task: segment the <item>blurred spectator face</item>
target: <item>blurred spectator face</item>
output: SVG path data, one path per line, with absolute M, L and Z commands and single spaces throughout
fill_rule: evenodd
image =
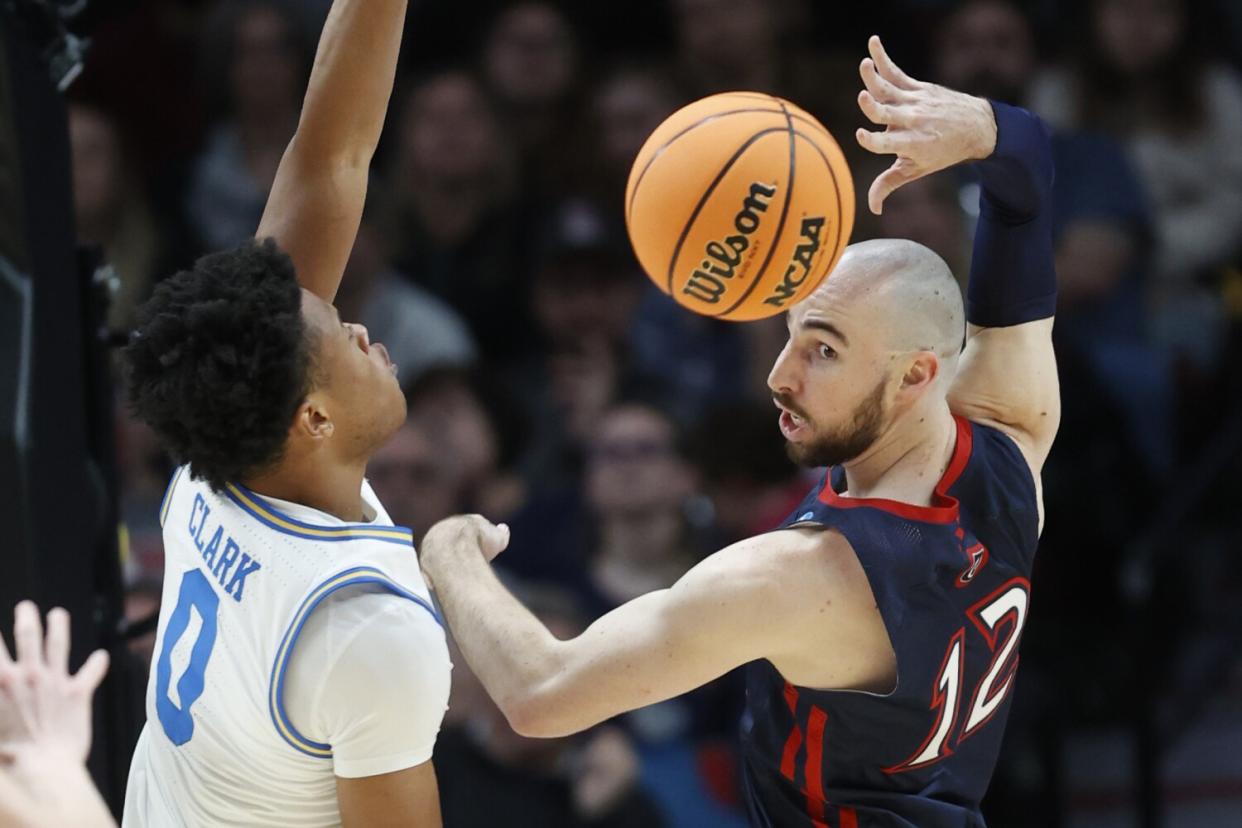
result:
M 938 38 L 935 59 L 938 80 L 949 87 L 1014 104 L 1020 103 L 1035 66 L 1035 58 L 1031 32 L 1025 19 L 1018 8 L 1003 0 L 977 0 L 960 8 L 945 21 Z
M 423 83 L 411 93 L 403 125 L 402 150 L 410 167 L 420 175 L 452 180 L 486 175 L 497 168 L 500 151 L 497 128 L 493 113 L 478 83 L 466 73 L 453 72 L 435 77 Z
M 542 105 L 562 98 L 573 84 L 577 68 L 576 49 L 572 32 L 567 22 L 554 7 L 543 3 L 521 3 L 508 10 L 498 18 L 488 38 L 483 57 L 484 70 L 490 85 L 506 102 L 518 105 Z
M 1105 59 L 1124 74 L 1137 74 L 1157 68 L 1174 53 L 1185 35 L 1185 11 L 1181 0 L 1100 0 L 1096 3 L 1094 20 L 1097 38 Z
M 261 5 L 249 9 L 240 16 L 234 32 L 234 51 L 230 74 L 231 93 L 235 108 L 240 112 L 256 116 L 272 111 L 283 111 L 300 100 L 302 91 L 300 87 L 301 57 L 297 48 L 292 23 L 273 6 Z
M 617 271 L 618 265 L 609 258 L 582 255 L 565 257 L 541 267 L 536 281 L 533 300 L 536 317 L 543 331 L 552 342 L 567 344 L 593 338 L 602 338 L 610 342 L 618 342 L 626 332 L 637 297 L 635 282 Z
M 735 66 L 747 63 L 757 55 L 762 57 L 772 47 L 776 32 L 773 5 L 765 0 L 677 0 L 678 37 L 684 58 L 694 64 L 710 66 Z
M 964 270 L 962 261 L 967 248 L 966 233 L 962 212 L 957 202 L 957 193 L 951 174 L 941 173 L 911 182 L 898 189 L 885 201 L 883 214 L 876 219 L 882 237 L 910 239 L 926 246 L 942 257 L 959 278 Z
M 629 169 L 643 144 L 660 123 L 677 108 L 668 86 L 655 74 L 632 71 L 613 76 L 598 90 L 595 107 L 600 137 L 600 159 L 608 170 L 619 176 L 628 175 Z
M 410 404 L 409 415 L 421 428 L 424 434 L 434 435 L 435 443 L 441 447 L 463 485 L 474 483 L 496 471 L 499 460 L 499 446 L 496 431 L 485 409 L 465 379 L 448 375 L 417 396 Z
M 367 475 L 377 495 L 396 524 L 411 527 L 419 537 L 436 522 L 454 513 L 457 509 L 458 482 L 450 469 L 449 460 L 436 445 L 425 428 L 415 421 L 407 421 L 372 458 L 367 468 Z
M 69 110 L 69 123 L 72 159 L 75 214 L 79 233 L 92 233 L 102 220 L 110 216 L 119 208 L 123 183 L 123 163 L 119 137 L 111 120 L 95 109 L 73 104 Z M 84 237 L 85 241 L 101 243 L 102 239 Z
M 601 516 L 626 517 L 679 509 L 685 498 L 691 494 L 692 485 L 689 467 L 678 454 L 674 445 L 674 428 L 666 418 L 654 410 L 639 406 L 621 406 L 607 413 L 598 425 L 593 441 L 588 447 L 587 485 L 590 503 Z

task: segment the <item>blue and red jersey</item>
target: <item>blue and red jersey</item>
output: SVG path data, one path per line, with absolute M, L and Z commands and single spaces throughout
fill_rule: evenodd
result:
M 1018 646 L 1030 607 L 1030 576 L 1038 538 L 1038 511 L 1035 485 L 1030 469 L 1012 439 L 996 430 L 958 417 L 955 451 L 928 507 L 883 500 L 842 497 L 844 471 L 831 470 L 782 526 L 821 526 L 841 533 L 851 544 L 867 576 L 896 655 L 897 683 L 891 694 L 819 690 L 791 685 L 768 661 L 755 662 L 747 668 L 747 705 L 743 725 L 744 775 L 752 825 L 833 828 L 962 828 L 985 825 L 979 807 L 997 761 L 1018 663 Z

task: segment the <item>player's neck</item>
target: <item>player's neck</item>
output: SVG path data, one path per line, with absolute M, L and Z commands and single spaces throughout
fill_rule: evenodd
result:
M 367 518 L 361 493 L 362 482 L 365 474 L 365 464 L 317 464 L 312 470 L 306 463 L 282 462 L 276 468 L 243 481 L 248 488 L 260 495 L 296 503 L 331 515 L 349 523 L 365 522 Z
M 923 414 L 913 414 L 887 430 L 864 454 L 844 465 L 848 496 L 860 498 L 881 498 L 919 505 L 930 505 L 934 489 L 948 465 L 955 446 L 956 428 L 952 415 L 947 406 L 939 406 L 936 410 Z

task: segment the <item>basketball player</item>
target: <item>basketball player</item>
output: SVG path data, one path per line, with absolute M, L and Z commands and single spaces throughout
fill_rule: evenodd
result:
M 1041 123 L 1025 112 L 908 78 L 872 37 L 859 100 L 863 112 L 886 131 L 857 133 L 863 148 L 898 158 L 871 186 L 868 202 L 875 213 L 896 187 L 959 162 L 975 161 L 984 187 L 967 306 L 943 260 L 913 241 L 883 240 L 851 245 L 828 280 L 788 315 L 789 339 L 768 378 L 790 454 L 804 465 L 831 468 L 779 530 L 735 544 L 707 558 L 669 589 L 647 594 L 613 611 L 572 640 L 556 640 L 501 587 L 486 562 L 504 548 L 509 532 L 476 516 L 451 518 L 433 527 L 423 541 L 422 562 L 464 655 L 516 729 L 528 735 L 560 735 L 690 690 L 740 665 L 748 665 L 747 711 L 743 725 L 746 793 L 753 825 L 847 828 L 942 828 L 984 825 L 978 808 L 997 758 L 1030 600 L 1029 579 L 1040 527 L 1039 473 L 1059 423 L 1059 393 L 1050 338 L 1055 292 L 1049 217 L 1051 173 L 1048 141 Z
M 392 90 L 406 0 L 336 0 L 326 22 L 297 131 L 282 160 L 257 234 L 261 241 L 203 259 L 158 287 L 126 352 L 132 405 L 181 463 L 160 508 L 167 567 L 144 726 L 131 769 L 122 824 L 133 826 L 439 825 L 440 817 L 431 753 L 447 701 L 450 668 L 445 638 L 417 565 L 408 528 L 394 527 L 363 477 L 368 458 L 404 421 L 405 403 L 386 351 L 361 326 L 342 322 L 332 305 L 362 214 L 368 172 Z

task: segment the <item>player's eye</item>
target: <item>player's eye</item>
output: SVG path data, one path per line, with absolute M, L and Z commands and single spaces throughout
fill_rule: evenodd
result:
M 818 355 L 825 359 L 834 359 L 837 355 L 836 351 L 831 347 L 826 344 L 820 344 L 818 348 Z

